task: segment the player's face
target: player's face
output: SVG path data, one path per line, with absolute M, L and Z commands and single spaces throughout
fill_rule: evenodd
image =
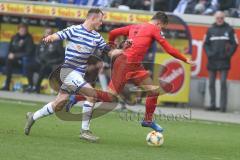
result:
M 167 28 L 167 24 L 165 24 L 160 21 L 159 22 L 158 21 L 156 25 L 162 30 L 162 29 L 166 29 Z
M 92 18 L 92 22 L 94 29 L 94 30 L 98 30 L 102 24 L 103 18 L 103 16 L 100 12 L 99 14 L 95 14 Z

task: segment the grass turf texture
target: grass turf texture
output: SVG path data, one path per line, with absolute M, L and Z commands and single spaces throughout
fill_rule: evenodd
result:
M 151 147 L 146 144 L 145 138 L 150 129 L 140 127 L 139 123 L 135 121 L 125 121 L 120 119 L 117 112 L 113 112 L 92 121 L 92 131 L 102 138 L 99 143 L 89 143 L 78 138 L 80 122 L 64 122 L 53 116 L 42 119 L 35 124 L 30 136 L 23 135 L 23 127 L 25 123 L 25 113 L 28 111 L 34 111 L 42 106 L 38 104 L 33 105 L 12 102 L 0 101 L 0 159 L 3 160 L 54 160 L 79 160 L 83 159 L 94 160 L 147 160 L 206 160 L 237 160 L 240 156 L 240 141 L 239 137 L 240 129 L 240 125 L 233 124 L 191 120 L 179 122 L 169 121 L 161 121 L 160 123 L 165 129 L 164 135 L 165 141 L 163 147 Z

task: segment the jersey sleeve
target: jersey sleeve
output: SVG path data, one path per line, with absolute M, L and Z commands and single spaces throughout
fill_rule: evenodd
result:
M 57 32 L 56 34 L 59 36 L 60 40 L 69 39 L 70 39 L 70 38 L 72 35 L 74 28 L 74 26 L 71 26 L 63 30 Z
M 176 49 L 169 44 L 166 39 L 161 36 L 160 31 L 161 33 L 160 29 L 153 29 L 153 38 L 163 47 L 165 51 L 174 57 L 181 60 L 185 62 L 187 61 L 187 58 Z
M 100 40 L 97 46 L 97 49 L 102 50 L 104 50 L 105 46 L 106 48 L 106 43 L 103 37 L 101 36 Z
M 115 29 L 114 28 L 111 32 L 110 30 L 109 37 L 109 41 L 110 43 L 114 43 L 115 39 L 119 36 L 128 36 L 129 35 L 129 31 L 131 27 L 131 25 L 127 25 L 129 26 L 122 27 Z

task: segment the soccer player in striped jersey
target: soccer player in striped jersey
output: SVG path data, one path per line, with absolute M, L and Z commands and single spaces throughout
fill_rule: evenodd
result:
M 141 124 L 144 127 L 148 127 L 153 129 L 158 132 L 163 132 L 163 128 L 154 121 L 153 115 L 157 105 L 157 99 L 160 94 L 160 86 L 154 85 L 153 81 L 150 77 L 149 73 L 144 68 L 142 65 L 143 58 L 154 39 L 164 48 L 167 53 L 180 60 L 191 65 L 195 65 L 195 63 L 186 57 L 177 50 L 170 45 L 164 37 L 160 34 L 162 29 L 166 27 L 168 23 L 168 16 L 163 12 L 157 12 L 152 18 L 149 22 L 135 25 L 130 25 L 112 30 L 109 34 L 109 42 L 114 44 L 116 38 L 120 36 L 126 36 L 129 38 L 128 41 L 131 41 L 131 45 L 125 49 L 123 49 L 123 54 L 119 55 L 116 59 L 112 67 L 111 78 L 109 85 L 109 91 L 117 96 L 120 92 L 121 93 L 126 83 L 129 82 L 133 83 L 137 86 L 143 87 L 143 91 L 147 92 L 146 103 L 146 109 L 144 118 Z M 81 101 L 81 96 L 77 95 L 75 98 L 76 101 Z M 170 91 L 172 87 L 166 89 Z
M 63 30 L 48 36 L 42 40 L 47 43 L 59 40 L 67 40 L 68 42 L 66 46 L 65 53 L 65 59 L 60 72 L 60 76 L 62 83 L 62 85 L 56 98 L 54 101 L 50 102 L 34 113 L 30 112 L 27 113 L 27 121 L 24 130 L 25 134 L 29 135 L 31 128 L 35 121 L 43 117 L 48 116 L 54 113 L 62 110 L 68 100 L 70 94 L 76 93 L 89 97 L 83 106 L 83 110 L 89 111 L 93 106 L 95 99 L 97 99 L 101 101 L 110 102 L 117 100 L 117 98 L 109 93 L 94 89 L 91 85 L 86 82 L 83 78 L 87 67 L 87 62 L 88 58 L 99 50 L 106 53 L 111 49 L 105 42 L 103 38 L 99 33 L 95 31 L 102 25 L 103 13 L 100 9 L 89 9 L 86 19 L 82 24 L 69 27 Z M 94 137 L 90 131 L 86 130 L 86 135 Z

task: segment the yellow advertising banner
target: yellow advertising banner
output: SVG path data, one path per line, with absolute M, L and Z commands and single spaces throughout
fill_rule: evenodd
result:
M 130 16 L 128 15 L 131 15 L 127 13 L 113 12 L 107 12 L 106 15 L 105 20 L 107 21 L 122 22 L 129 22 L 130 20 Z
M 1 24 L 0 25 L 0 42 L 10 42 L 11 37 L 17 33 L 17 25 L 15 24 L 11 24 L 3 23 Z M 34 43 L 37 44 L 40 42 L 43 36 L 44 30 L 46 28 L 39 26 L 29 26 L 29 32 L 33 37 Z
M 190 65 L 178 60 L 167 54 L 156 54 L 155 60 L 155 64 L 159 64 L 160 65 L 155 65 L 154 70 L 154 75 L 153 80 L 154 78 L 154 84 L 160 84 L 161 88 L 165 89 L 164 90 L 164 94 L 160 95 L 158 101 L 161 102 L 174 102 L 185 103 L 189 102 L 190 81 Z
M 30 7 L 30 13 L 33 14 L 38 14 L 47 15 L 51 15 L 52 13 L 52 8 L 50 7 L 48 7 L 40 5 L 34 5 Z
M 2 3 L 0 4 L 1 8 L 0 6 L 0 11 L 5 12 L 14 13 L 23 14 L 21 13 L 26 13 L 27 11 L 28 6 L 24 4 L 20 4 L 8 3 Z
M 60 17 L 72 19 L 76 19 L 78 18 L 83 19 L 87 16 L 88 9 L 84 8 L 79 8 L 73 7 L 67 6 L 69 7 L 55 6 L 49 6 L 32 4 L 28 4 L 9 2 L 0 2 L 0 13 L 15 14 L 19 15 L 38 16 L 46 16 L 50 18 L 55 17 Z M 104 19 L 106 21 L 112 22 L 129 23 L 139 23 L 146 22 L 150 20 L 152 15 L 143 14 L 135 13 L 130 13 L 115 11 L 107 11 L 103 14 L 105 14 Z
M 60 8 L 56 8 L 56 14 L 53 16 L 56 16 L 61 17 L 59 16 L 63 17 L 76 18 L 80 17 L 78 18 L 81 18 L 81 12 L 77 9 L 72 8 L 68 8 L 58 7 Z
M 136 14 L 134 17 L 134 22 L 140 22 L 138 23 L 146 22 L 150 21 L 152 17 L 152 15 L 148 15 Z

